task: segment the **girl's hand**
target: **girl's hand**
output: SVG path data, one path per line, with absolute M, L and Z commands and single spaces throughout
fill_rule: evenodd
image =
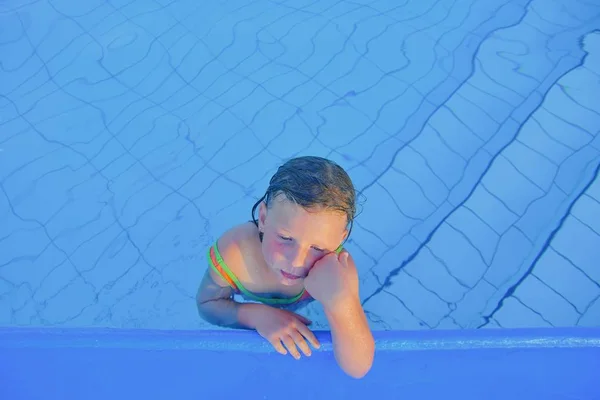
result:
M 296 359 L 300 359 L 299 347 L 306 356 L 311 356 L 311 351 L 306 341 L 307 339 L 314 348 L 319 348 L 320 344 L 313 333 L 307 326 L 312 322 L 301 315 L 289 311 L 275 308 L 261 304 L 255 304 L 252 317 L 252 324 L 258 333 L 272 344 L 276 351 L 284 355 L 289 352 Z
M 336 305 L 349 299 L 355 300 L 359 298 L 359 285 L 358 274 L 353 261 L 349 259 L 349 253 L 344 250 L 338 255 L 331 252 L 315 263 L 308 275 L 304 280 L 304 286 L 311 296 L 321 303 L 326 308 L 334 308 Z

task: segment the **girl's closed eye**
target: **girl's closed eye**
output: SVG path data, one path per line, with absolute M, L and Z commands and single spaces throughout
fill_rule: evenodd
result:
M 291 242 L 293 239 L 290 237 L 283 235 L 278 235 L 281 240 L 287 242 Z M 321 253 L 325 252 L 325 250 L 319 247 L 313 246 L 312 247 L 313 249 L 318 252 Z

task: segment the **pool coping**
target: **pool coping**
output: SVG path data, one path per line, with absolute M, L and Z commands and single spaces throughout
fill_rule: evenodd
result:
M 275 352 L 269 343 L 255 332 L 240 330 L 166 330 L 144 329 L 91 328 L 36 327 L 0 327 L 0 348 L 26 348 L 30 349 L 57 348 L 135 349 L 144 350 L 194 350 L 223 352 L 228 351 L 242 351 L 256 353 L 271 353 Z M 524 328 L 512 329 L 506 328 L 451 330 L 379 331 L 373 332 L 377 351 L 475 350 L 480 349 L 505 349 L 600 348 L 600 328 Z M 319 351 L 333 351 L 330 331 L 314 331 L 321 344 Z

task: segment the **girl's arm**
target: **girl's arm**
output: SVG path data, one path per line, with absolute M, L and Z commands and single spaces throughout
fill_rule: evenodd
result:
M 311 322 L 304 317 L 290 311 L 277 309 L 263 304 L 247 303 L 237 303 L 232 298 L 233 290 L 224 280 L 208 268 L 197 292 L 196 299 L 199 313 L 202 318 L 211 324 L 232 328 L 248 329 L 255 330 L 272 344 L 276 351 L 282 354 L 290 354 L 295 358 L 300 358 L 299 348 L 306 356 L 312 354 L 307 341 L 317 348 L 321 345 L 307 326 Z
M 324 308 L 325 314 L 328 320 L 331 330 L 335 358 L 338 364 L 347 374 L 355 378 L 361 378 L 367 374 L 373 363 L 375 347 L 374 340 L 371 332 L 364 312 L 358 297 L 354 299 L 348 299 L 335 305 L 330 308 Z
M 212 324 L 225 327 L 243 329 L 253 329 L 246 317 L 248 304 L 244 304 L 238 303 L 233 300 L 233 290 L 230 285 L 208 267 L 206 272 L 196 294 L 196 301 L 199 314 L 203 319 Z
M 355 263 L 350 254 L 344 250 L 338 255 L 332 252 L 317 261 L 304 281 L 305 287 L 312 296 L 322 304 L 331 329 L 334 352 L 336 360 L 341 368 L 349 375 L 355 378 L 360 378 L 366 375 L 371 368 L 374 359 L 375 343 L 366 316 L 360 302 L 359 289 L 359 278 Z

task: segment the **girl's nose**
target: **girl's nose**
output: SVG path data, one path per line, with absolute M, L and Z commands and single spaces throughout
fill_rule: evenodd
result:
M 297 249 L 293 255 L 292 256 L 291 261 L 291 266 L 294 268 L 299 268 L 297 269 L 305 268 L 305 266 L 307 259 L 307 252 L 302 250 L 303 249 Z

